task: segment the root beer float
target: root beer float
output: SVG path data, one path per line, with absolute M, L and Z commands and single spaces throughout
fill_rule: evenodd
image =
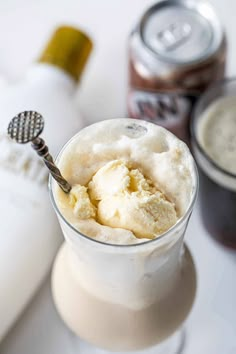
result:
M 112 351 L 142 350 L 155 345 L 155 353 L 162 353 L 163 345 L 168 347 L 168 353 L 175 353 L 181 342 L 181 336 L 176 332 L 186 318 L 193 304 L 196 288 L 196 277 L 194 264 L 190 252 L 183 242 L 185 231 L 196 197 L 198 186 L 197 173 L 193 159 L 186 145 L 172 134 L 161 127 L 141 120 L 127 119 L 111 119 L 91 125 L 82 130 L 70 140 L 58 157 L 57 162 L 59 168 L 72 187 L 70 194 L 65 194 L 51 178 L 50 185 L 50 195 L 61 225 L 66 241 L 57 255 L 52 274 L 52 292 L 56 307 L 62 318 L 72 331 L 91 344 Z
M 195 108 L 191 124 L 192 148 L 198 167 L 200 178 L 200 193 L 199 198 L 201 215 L 204 226 L 210 235 L 226 247 L 236 250 L 236 149 L 236 79 L 229 79 L 221 81 L 214 85 L 204 93 Z

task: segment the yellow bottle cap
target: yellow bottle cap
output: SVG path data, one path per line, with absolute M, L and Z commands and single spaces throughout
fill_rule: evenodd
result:
M 44 63 L 48 63 L 59 67 L 72 76 L 75 80 L 79 80 L 82 73 L 85 65 L 92 49 L 92 42 L 90 38 L 84 33 L 79 30 L 72 27 L 67 26 L 63 26 L 58 28 L 53 35 L 39 59 L 39 62 Z

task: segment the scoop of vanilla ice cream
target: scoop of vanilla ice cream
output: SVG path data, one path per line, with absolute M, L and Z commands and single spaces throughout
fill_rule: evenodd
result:
M 69 204 L 73 209 L 75 216 L 82 220 L 85 219 L 94 218 L 96 215 L 96 210 L 95 206 L 91 203 L 89 196 L 87 192 L 87 188 L 83 186 L 79 185 L 74 185 L 76 186 L 73 186 L 70 192 L 69 199 Z
M 99 203 L 98 212 L 98 221 L 103 224 L 115 228 L 123 228 L 132 231 L 137 238 L 147 238 L 152 239 L 163 233 L 176 223 L 177 219 L 174 205 L 165 199 L 162 193 L 157 192 L 153 195 L 144 192 L 139 194 L 139 193 L 134 192 L 130 194 L 128 193 L 124 195 L 113 196 L 106 198 Z
M 115 160 L 107 163 L 97 171 L 88 185 L 88 192 L 86 187 L 78 185 L 74 186 L 71 191 L 71 199 L 70 204 L 74 210 L 74 214 L 80 219 L 86 219 L 93 218 L 101 224 L 115 228 L 121 228 L 132 231 L 135 236 L 139 238 L 147 238 L 152 239 L 163 233 L 176 223 L 177 217 L 174 204 L 167 200 L 164 194 L 155 188 L 151 181 L 147 180 L 138 169 L 132 169 L 128 161 L 120 160 Z
M 115 195 L 126 191 L 130 184 L 129 169 L 123 161 L 119 160 L 115 160 L 107 163 L 101 168 L 96 172 L 88 186 L 89 186 L 89 193 L 92 199 L 97 200 L 97 201 L 101 200 L 107 196 Z

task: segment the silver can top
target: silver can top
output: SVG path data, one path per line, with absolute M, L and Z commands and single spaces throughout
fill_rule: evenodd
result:
M 215 12 L 210 4 L 203 0 L 164 0 L 151 7 L 143 16 L 139 26 L 140 35 L 146 47 L 160 59 L 177 64 L 189 64 L 198 62 L 208 58 L 216 52 L 221 45 L 224 35 L 223 30 Z

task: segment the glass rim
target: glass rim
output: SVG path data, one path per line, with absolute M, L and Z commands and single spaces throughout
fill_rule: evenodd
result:
M 229 78 L 225 78 L 221 80 L 219 80 L 213 84 L 201 95 L 196 104 L 193 110 L 193 115 L 191 120 L 190 121 L 190 129 L 191 139 L 194 143 L 200 152 L 211 166 L 223 174 L 227 175 L 229 177 L 236 179 L 236 174 L 233 173 L 228 171 L 216 163 L 206 152 L 199 142 L 199 140 L 197 136 L 197 129 L 195 129 L 196 120 L 198 119 L 200 115 L 199 115 L 198 111 L 199 107 L 205 98 L 211 93 L 218 89 L 218 88 L 226 86 L 227 84 L 234 83 L 236 84 L 236 75 L 235 77 Z M 223 96 L 216 96 L 216 99 L 221 97 L 225 97 Z M 205 111 L 203 110 L 202 114 Z
M 51 174 L 49 174 L 48 186 L 50 199 L 57 216 L 59 215 L 60 217 L 70 229 L 83 238 L 95 244 L 99 244 L 108 248 L 126 249 L 132 249 L 143 246 L 147 246 L 151 244 L 157 243 L 164 238 L 171 234 L 175 228 L 182 225 L 188 218 L 192 211 L 194 204 L 196 200 L 199 186 L 199 177 L 197 167 L 193 157 L 192 156 L 193 169 L 195 180 L 195 184 L 193 187 L 194 189 L 192 193 L 191 199 L 187 208 L 183 216 L 181 216 L 175 224 L 169 229 L 156 238 L 143 242 L 131 244 L 119 244 L 109 243 L 102 241 L 97 240 L 84 234 L 74 227 L 64 216 L 61 212 L 55 200 L 53 190 L 53 183 L 57 183 L 53 178 Z M 64 145 L 56 157 L 55 162 L 56 166 L 61 155 L 66 148 L 76 137 L 80 132 L 78 132 Z

